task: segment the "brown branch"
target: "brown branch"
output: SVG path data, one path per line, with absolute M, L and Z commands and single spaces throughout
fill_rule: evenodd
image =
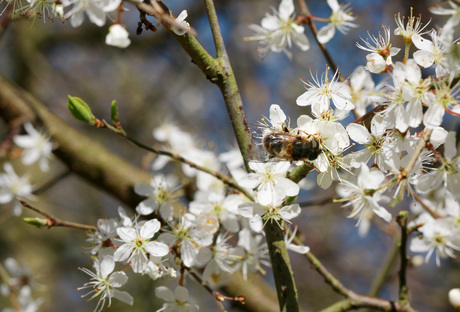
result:
M 87 225 L 71 222 L 62 220 L 33 206 L 28 203 L 24 200 L 18 198 L 19 203 L 20 202 L 22 206 L 38 213 L 47 218 L 45 226 L 49 228 L 54 227 L 66 227 L 79 229 L 84 230 L 93 231 L 97 229 L 93 226 Z

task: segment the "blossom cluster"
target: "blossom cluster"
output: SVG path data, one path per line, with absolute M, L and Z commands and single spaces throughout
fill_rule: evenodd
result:
M 269 224 L 274 224 L 284 231 L 287 248 L 301 254 L 309 252 L 309 247 L 292 244 L 297 228 L 292 224 L 302 211 L 300 205 L 294 202 L 302 189 L 292 177 L 298 167 L 308 165 L 316 174 L 317 186 L 325 190 L 335 185 L 339 203 L 351 210 L 348 217 L 355 219 L 360 235 L 366 235 L 374 222 L 394 222 L 396 213 L 392 206 L 407 196 L 412 200 L 410 230 L 419 234 L 410 241 L 410 251 L 425 253 L 426 262 L 434 255 L 438 266 L 441 258 L 455 257 L 455 251 L 460 249 L 460 159 L 457 152 L 455 133 L 444 128 L 447 115 L 457 118 L 460 113 L 458 98 L 459 49 L 454 38 L 454 28 L 459 22 L 457 5 L 453 2 L 451 10 L 435 9 L 434 13 L 451 15 L 442 29 L 427 32 L 419 19 L 410 16 L 407 23 L 397 15 L 395 34 L 404 38 L 406 52 L 401 61 L 396 60 L 402 48 L 392 46 L 390 27 L 384 26 L 382 35 L 372 36 L 357 47 L 368 52 L 365 66 L 358 66 L 347 80 L 337 71 L 327 66 L 323 75 L 311 74 L 313 81 L 304 81 L 305 91 L 297 97 L 296 104 L 305 108 L 305 113 L 297 117 L 295 127 L 291 128 L 290 120 L 278 104 L 271 105 L 268 119 L 263 120 L 257 143 L 265 150 L 262 159 L 247 160 L 248 172 L 243 168 L 245 161 L 237 149 L 219 154 L 203 148 L 191 134 L 171 123 L 164 123 L 153 130 L 153 138 L 174 157 L 156 156 L 151 165 L 153 176 L 149 184 L 136 183 L 134 193 L 145 198 L 135 207 L 136 215 L 132 216 L 120 207 L 116 218 L 101 218 L 87 235 L 86 250 L 93 260 L 93 269 L 81 268 L 91 279 L 79 289 L 87 291 L 82 297 L 98 300 L 95 310 L 101 310 L 115 299 L 134 305 L 134 297 L 123 288 L 129 281 L 129 274 L 139 274 L 154 280 L 169 278 L 178 281 L 175 291 L 161 285 L 155 289 L 156 296 L 166 301 L 161 310 L 174 311 L 184 308 L 188 311 L 198 311 L 199 306 L 189 301 L 187 271 L 199 272 L 201 281 L 212 286 L 224 285 L 229 282 L 231 274 L 238 271 L 246 278 L 250 272 L 264 272 L 263 266 L 269 266 L 268 250 L 263 230 Z M 303 52 L 309 48 L 309 42 L 299 21 L 292 0 L 282 0 L 278 9 L 265 16 L 260 25 L 251 25 L 257 34 L 248 40 L 261 40 L 265 45 L 261 53 L 288 51 L 294 42 Z M 22 149 L 22 163 L 26 166 L 38 161 L 40 169 L 46 171 L 53 146 L 46 135 L 39 132 L 30 124 L 24 124 L 27 134 L 14 137 L 14 143 Z M 120 8 L 121 0 L 89 2 L 92 6 L 75 1 L 62 2 L 63 7 L 71 7 L 63 16 L 70 19 L 73 26 L 81 25 L 85 11 L 91 21 L 99 26 L 104 26 L 107 14 Z M 0 176 L 0 203 L 13 202 L 17 196 L 33 200 L 32 189 L 27 176 L 19 177 L 9 162 Z M 336 29 L 344 33 L 355 24 L 347 5 L 339 5 L 336 0 L 328 0 L 332 12 L 327 24 L 318 33 L 318 42 L 325 43 L 332 39 Z M 106 39 L 107 44 L 129 46 L 126 30 L 118 23 L 114 23 Z M 387 79 L 376 86 L 371 74 L 387 75 Z M 176 22 L 187 28 L 186 12 L 179 15 Z M 184 34 L 184 29 L 173 25 L 173 31 L 179 36 Z M 423 75 L 422 68 L 432 69 L 432 75 Z M 345 125 L 351 114 L 355 116 L 355 121 Z M 20 204 L 13 209 L 16 215 L 20 214 Z M 181 159 L 180 164 L 170 163 L 171 159 Z M 169 175 L 174 170 L 181 180 Z M 29 304 L 40 305 L 38 301 L 28 300 Z M 411 45 L 417 49 L 409 54 Z
M 52 156 L 53 145 L 50 140 L 47 134 L 36 130 L 30 123 L 25 123 L 24 128 L 27 134 L 21 135 L 17 135 L 13 137 L 13 141 L 22 151 L 21 161 L 23 165 L 28 166 L 38 162 L 40 170 L 47 172 L 49 169 L 49 161 Z M 5 172 L 0 174 L 0 204 L 13 203 L 12 211 L 15 216 L 21 215 L 22 211 L 22 207 L 17 198 L 32 200 L 35 198 L 32 193 L 34 189 L 30 182 L 30 175 L 17 176 L 13 166 L 10 162 L 5 162 L 3 166 Z
M 179 272 L 189 268 L 200 271 L 202 281 L 215 286 L 227 284 L 232 273 L 239 270 L 246 279 L 249 273 L 257 271 L 264 272 L 263 265 L 269 266 L 268 250 L 262 230 L 264 221 L 273 220 L 282 226 L 281 220 L 288 222 L 301 212 L 298 204 L 282 205 L 287 196 L 297 196 L 300 186 L 284 177 L 290 166 L 288 162 L 272 164 L 250 163 L 256 172 L 248 175 L 243 169 L 243 159 L 238 151 L 232 151 L 217 155 L 211 151 L 205 151 L 190 134 L 171 123 L 166 123 L 153 130 L 153 137 L 166 148 L 190 162 L 218 173 L 226 167 L 238 183 L 250 193 L 255 189 L 256 202 L 250 202 L 248 197 L 231 191 L 227 185 L 215 176 L 191 167 L 185 162 L 178 169 L 198 188 L 185 206 L 184 189 L 175 178 L 157 171 L 168 171 L 169 158 L 158 156 L 152 163 L 152 169 L 156 172 L 149 184 L 137 183 L 134 189 L 137 194 L 146 197 L 136 207 L 136 216 L 130 217 L 120 206 L 118 218 L 99 219 L 94 230 L 88 232 L 86 249 L 94 258 L 94 271 L 82 268 L 92 279 L 80 289 L 91 289 L 84 295 L 99 299 L 95 310 L 100 310 L 114 299 L 133 305 L 133 296 L 120 289 L 128 280 L 128 275 L 123 271 L 114 271 L 117 263 L 130 266 L 132 273 L 147 276 L 153 280 L 161 278 L 176 279 Z M 157 287 L 155 294 L 166 301 L 164 309 L 187 305 L 189 311 L 198 311 L 198 306 L 188 302 L 188 290 L 182 281 L 174 292 L 163 286 Z M 308 247 L 292 244 L 293 237 L 286 232 L 286 242 L 290 250 L 300 253 L 308 252 Z
M 34 299 L 31 293 L 38 288 L 32 277 L 30 270 L 25 264 L 18 263 L 14 258 L 6 258 L 2 266 L 0 263 L 0 267 L 2 270 L 2 278 L 4 282 L 0 286 L 0 292 L 2 296 L 16 298 L 16 303 L 14 307 L 2 309 L 2 312 L 12 312 L 20 310 L 21 311 L 34 312 L 38 311 L 43 302 L 43 298 Z
M 282 0 L 278 10 L 273 9 L 273 14 L 267 13 L 260 23 L 262 25 L 252 24 L 248 27 L 255 32 L 255 35 L 244 39 L 248 41 L 260 41 L 263 46 L 259 50 L 261 58 L 271 51 L 277 53 L 284 52 L 290 59 L 292 55 L 288 48 L 291 48 L 293 43 L 297 45 L 302 51 L 306 51 L 310 49 L 310 44 L 305 32 L 304 26 L 298 24 L 306 22 L 301 18 L 296 20 L 294 0 Z M 320 43 L 324 44 L 330 41 L 334 37 L 336 29 L 343 34 L 347 33 L 350 28 L 358 27 L 354 22 L 355 18 L 351 13 L 351 8 L 349 4 L 343 5 L 339 5 L 338 0 L 326 0 L 332 11 L 330 17 L 323 19 L 318 19 L 328 23 L 320 29 L 317 34 L 317 38 Z
M 459 9 L 455 3 L 451 3 L 452 9 L 433 8 L 433 13 L 451 15 L 445 26 L 438 30 L 427 31 L 419 18 L 409 17 L 406 24 L 399 14 L 395 19 L 397 27 L 394 33 L 404 38 L 405 52 L 403 61 L 394 61 L 401 49 L 392 45 L 390 27 L 383 26 L 383 35 L 372 36 L 357 47 L 371 53 L 366 56 L 367 65 L 356 68 L 347 81 L 343 79 L 338 71 L 329 76 L 329 66 L 321 77 L 312 74 L 312 81 L 305 82 L 306 91 L 297 98 L 297 105 L 310 107 L 312 116 L 302 115 L 297 118 L 297 128 L 290 129 L 283 112 L 278 105 L 272 105 L 270 112 L 270 121 L 260 138 L 268 138 L 274 134 L 278 137 L 294 136 L 299 141 L 315 140 L 320 147 L 315 149 L 321 152 L 311 159 L 307 152 L 300 163 L 309 163 L 317 170 L 317 184 L 324 189 L 329 188 L 335 180 L 339 182 L 337 192 L 345 206 L 353 208 L 349 217 L 358 219 L 357 225 L 362 236 L 366 234 L 375 215 L 387 223 L 395 219 L 385 206 L 392 206 L 407 195 L 425 209 L 414 211 L 416 219 L 412 223 L 421 235 L 411 241 L 410 248 L 413 252 L 427 252 L 426 261 L 436 252 L 436 263 L 440 266 L 440 258 L 454 257 L 454 250 L 460 250 L 458 218 L 457 211 L 460 199 L 458 191 L 460 187 L 460 161 L 457 155 L 455 133 L 442 128 L 446 115 L 460 116 L 458 73 L 458 46 L 454 37 L 454 25 L 458 24 L 457 13 Z M 272 189 L 261 183 L 256 194 L 264 193 L 264 198 L 273 198 L 293 195 L 285 193 L 290 188 L 272 183 Z M 370 74 L 389 74 L 388 78 L 376 86 Z M 273 153 L 264 145 L 271 157 L 289 160 L 288 156 L 278 152 Z M 341 122 L 352 113 L 358 119 L 344 127 Z M 422 68 L 433 68 L 433 75 L 422 76 Z M 429 198 L 434 191 L 440 194 L 436 201 Z M 261 214 L 264 210 L 254 208 L 248 212 Z M 297 155 L 289 161 L 294 164 L 300 159 Z M 415 45 L 416 51 L 410 54 L 408 48 Z M 357 143 L 351 152 L 351 140 Z M 272 197 L 265 195 L 270 190 Z M 256 172 L 261 170 L 251 166 Z M 371 109 L 373 114 L 366 114 Z M 282 199 L 277 204 L 281 206 Z
M 13 17 L 17 15 L 23 16 L 27 16 L 32 19 L 53 20 L 56 18 L 60 18 L 64 21 L 68 19 L 72 27 L 78 27 L 82 25 L 87 15 L 89 21 L 99 27 L 103 27 L 106 23 L 106 19 L 113 20 L 113 24 L 109 28 L 105 41 L 106 45 L 122 48 L 128 47 L 131 43 L 126 26 L 121 23 L 121 14 L 125 10 L 122 0 L 65 0 L 61 1 L 55 0 L 0 0 L 4 7 L 0 14 L 1 15 L 5 12 Z M 185 20 L 187 16 L 187 11 L 183 10 L 176 19 L 176 24 L 171 26 L 171 30 L 179 35 L 183 35 L 190 26 Z M 135 5 L 142 3 L 142 1 L 136 0 L 130 1 Z M 147 25 L 151 22 L 146 22 L 146 29 L 149 29 Z M 142 22 L 139 26 L 141 32 L 142 30 Z

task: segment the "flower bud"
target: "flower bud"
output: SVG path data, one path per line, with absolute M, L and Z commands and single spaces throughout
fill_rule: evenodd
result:
M 73 97 L 69 95 L 68 98 L 68 107 L 71 113 L 76 119 L 87 123 L 91 125 L 95 125 L 96 123 L 95 118 L 91 111 L 90 107 L 81 99 L 77 97 Z
M 111 120 L 113 125 L 117 126 L 118 122 L 119 122 L 118 115 L 118 109 L 116 104 L 116 100 L 113 100 L 111 104 Z
M 448 294 L 450 304 L 458 311 L 460 311 L 460 288 L 453 288 L 455 289 L 451 289 Z
M 23 220 L 27 223 L 31 225 L 33 225 L 39 228 L 46 227 L 50 225 L 48 221 L 49 221 L 48 219 L 40 218 L 23 218 Z

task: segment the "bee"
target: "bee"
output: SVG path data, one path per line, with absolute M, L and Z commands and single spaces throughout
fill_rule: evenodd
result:
M 310 135 L 300 130 L 290 132 L 286 129 L 283 131 L 266 131 L 262 138 L 262 145 L 265 151 L 272 157 L 290 161 L 308 160 L 313 161 L 318 157 L 322 150 L 319 140 L 312 135 Z

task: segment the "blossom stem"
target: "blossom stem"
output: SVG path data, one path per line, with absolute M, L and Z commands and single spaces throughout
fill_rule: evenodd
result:
M 414 198 L 434 219 L 436 219 L 440 218 L 439 214 L 433 210 L 427 205 L 426 204 L 419 195 L 415 192 L 414 191 L 413 196 Z
M 48 218 L 48 219 L 46 223 L 47 228 L 60 226 L 92 231 L 96 230 L 97 229 L 93 226 L 77 223 L 62 220 L 57 218 L 52 215 L 41 210 L 31 205 L 24 200 L 18 198 L 18 200 L 21 204 L 24 207 L 34 211 Z

